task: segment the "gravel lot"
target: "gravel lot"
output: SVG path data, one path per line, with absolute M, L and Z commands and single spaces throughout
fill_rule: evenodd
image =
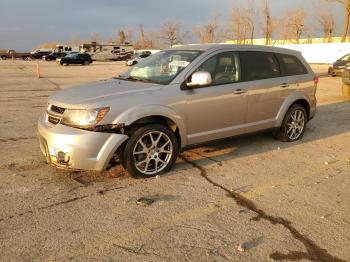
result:
M 109 78 L 127 70 L 123 62 L 105 63 L 95 63 L 89 66 L 77 66 L 61 67 L 52 62 L 40 62 L 42 79 L 35 78 L 36 61 L 0 61 L 0 118 L 2 125 L 0 132 L 0 261 L 220 261 L 350 261 L 350 102 L 341 97 L 341 79 L 326 77 L 327 65 L 313 65 L 314 69 L 321 77 L 317 95 L 319 103 L 316 117 L 309 124 L 303 140 L 295 143 L 281 143 L 267 133 L 228 139 L 184 152 L 179 158 L 174 170 L 163 177 L 140 180 L 132 179 L 119 166 L 104 174 L 61 171 L 45 164 L 40 151 L 36 135 L 36 126 L 39 115 L 45 108 L 47 97 L 59 90 L 75 84 Z M 149 205 L 137 202 L 142 196 L 155 201 Z

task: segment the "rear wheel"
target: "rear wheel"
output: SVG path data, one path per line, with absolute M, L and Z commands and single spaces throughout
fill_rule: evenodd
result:
M 84 61 L 83 64 L 84 65 L 89 65 L 89 62 L 88 61 Z
M 307 120 L 307 115 L 304 107 L 298 104 L 295 104 L 290 107 L 285 116 L 281 126 L 277 133 L 276 132 L 276 137 L 283 142 L 291 142 L 296 141 L 302 138 L 304 134 L 306 126 Z
M 6 60 L 8 58 L 6 56 L 2 56 L 1 58 L 2 60 Z
M 163 174 L 170 170 L 176 160 L 178 153 L 178 142 L 173 132 L 163 125 L 157 124 L 150 125 L 147 125 L 139 128 L 132 134 L 125 147 L 122 159 L 123 164 L 131 175 L 135 177 L 150 177 Z

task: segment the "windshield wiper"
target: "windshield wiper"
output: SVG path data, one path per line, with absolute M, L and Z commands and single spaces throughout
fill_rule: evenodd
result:
M 124 76 L 119 75 L 119 76 L 114 78 L 119 79 L 131 81 L 137 81 L 149 83 L 155 83 L 157 82 L 148 79 L 136 77 L 134 76 L 122 77 Z

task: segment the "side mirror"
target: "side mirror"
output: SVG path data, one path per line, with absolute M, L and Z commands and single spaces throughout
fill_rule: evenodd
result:
M 210 73 L 208 72 L 196 72 L 192 75 L 191 80 L 191 82 L 189 82 L 185 85 L 189 87 L 196 86 L 206 86 L 212 84 L 212 78 Z

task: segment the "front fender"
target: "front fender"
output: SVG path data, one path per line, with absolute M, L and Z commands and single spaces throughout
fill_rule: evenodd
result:
M 179 114 L 172 108 L 168 106 L 153 104 L 155 105 L 142 105 L 131 108 L 119 114 L 117 118 L 113 122 L 113 124 L 118 124 L 122 123 L 127 126 L 142 118 L 152 116 L 160 116 L 168 118 L 174 122 L 177 125 L 181 139 L 181 147 L 187 145 L 187 130 L 185 124 L 184 118 Z
M 276 117 L 276 122 L 275 127 L 280 127 L 282 124 L 284 117 L 291 105 L 297 101 L 298 100 L 304 100 L 308 102 L 310 109 L 311 107 L 311 102 L 308 96 L 304 93 L 300 91 L 296 91 L 292 93 L 284 100 L 284 101 L 281 106 Z

